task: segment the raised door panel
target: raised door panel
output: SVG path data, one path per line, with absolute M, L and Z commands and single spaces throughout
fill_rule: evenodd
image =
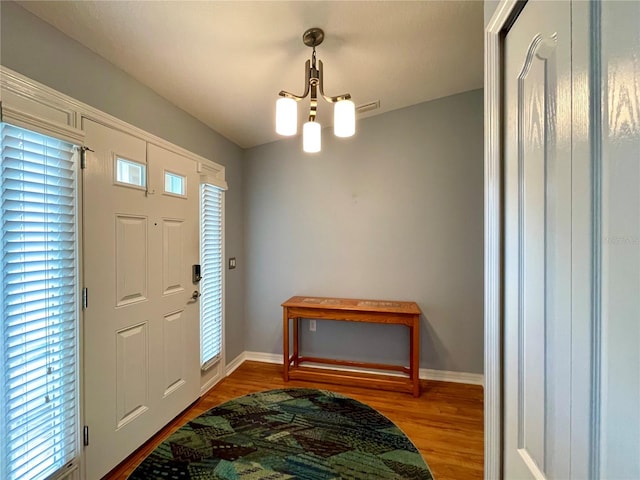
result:
M 505 473 L 507 478 L 569 478 L 570 474 L 571 336 L 571 159 L 570 6 L 540 2 L 529 2 L 507 36 L 506 85 L 507 90 L 506 189 L 506 218 L 505 351 L 506 355 L 505 374 Z M 541 22 L 541 18 L 555 20 Z
M 164 295 L 182 292 L 186 289 L 184 283 L 185 277 L 184 270 L 190 266 L 184 264 L 185 230 L 185 223 L 183 219 L 163 219 L 162 250 L 163 290 Z
M 163 321 L 163 336 L 164 340 L 163 345 L 164 352 L 163 356 L 164 378 L 163 384 L 164 388 L 163 396 L 166 397 L 170 395 L 186 383 L 185 376 L 187 366 L 185 360 L 184 352 L 187 347 L 186 342 L 186 330 L 188 326 L 185 321 L 184 310 L 165 315 Z
M 116 214 L 115 222 L 116 286 L 116 306 L 121 307 L 146 300 L 148 296 L 147 290 L 148 278 L 148 245 L 147 218 L 142 216 Z
M 116 389 L 117 429 L 121 428 L 149 409 L 148 386 L 148 326 L 145 322 L 117 332 L 116 347 Z

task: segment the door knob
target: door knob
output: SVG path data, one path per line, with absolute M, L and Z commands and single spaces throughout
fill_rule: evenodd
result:
M 201 294 L 198 290 L 194 290 L 191 298 L 194 300 L 198 300 L 198 299 L 201 295 Z

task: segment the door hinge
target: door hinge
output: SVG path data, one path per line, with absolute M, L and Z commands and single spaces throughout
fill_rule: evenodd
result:
M 88 446 L 89 444 L 89 427 L 85 425 L 83 429 L 83 444 L 84 446 Z
M 83 309 L 87 309 L 88 305 L 88 288 L 86 287 L 85 286 L 82 290 L 82 305 Z
M 86 152 L 88 151 L 93 152 L 95 151 L 89 148 L 90 147 L 82 146 L 81 149 L 81 160 L 80 165 L 81 169 L 85 169 L 86 167 Z

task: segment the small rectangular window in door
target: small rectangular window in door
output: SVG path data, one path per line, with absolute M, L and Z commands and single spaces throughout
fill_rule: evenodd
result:
M 146 166 L 145 164 L 122 158 L 116 157 L 115 161 L 116 165 L 116 177 L 115 179 L 116 183 L 134 187 L 142 188 L 142 189 L 146 188 Z
M 185 177 L 171 172 L 165 171 L 165 193 L 185 197 L 186 195 L 186 179 Z

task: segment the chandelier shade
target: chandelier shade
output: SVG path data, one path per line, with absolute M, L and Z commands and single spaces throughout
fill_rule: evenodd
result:
M 303 151 L 310 153 L 318 153 L 321 149 L 321 125 L 314 121 L 308 121 L 303 126 Z
M 336 103 L 334 107 L 334 134 L 338 137 L 349 137 L 355 134 L 355 104 L 350 100 L 341 100 Z
M 319 28 L 310 28 L 303 35 L 303 43 L 309 47 L 313 48 L 311 59 L 306 61 L 305 68 L 305 89 L 303 95 L 296 95 L 283 90 L 279 94 L 280 98 L 276 101 L 276 132 L 284 137 L 297 134 L 297 103 L 309 96 L 310 100 L 308 120 L 303 127 L 303 151 L 310 153 L 320 152 L 321 147 L 321 126 L 316 120 L 318 100 L 318 93 L 326 102 L 334 104 L 334 134 L 339 137 L 349 137 L 355 134 L 355 106 L 349 93 L 344 94 L 333 97 L 324 94 L 323 77 L 323 64 L 321 60 L 317 60 L 315 47 L 321 44 L 324 38 L 324 32 Z
M 291 98 L 286 98 L 284 97 L 277 100 L 276 105 L 276 132 L 281 135 L 286 136 L 291 136 L 297 134 L 297 105 L 295 100 Z

